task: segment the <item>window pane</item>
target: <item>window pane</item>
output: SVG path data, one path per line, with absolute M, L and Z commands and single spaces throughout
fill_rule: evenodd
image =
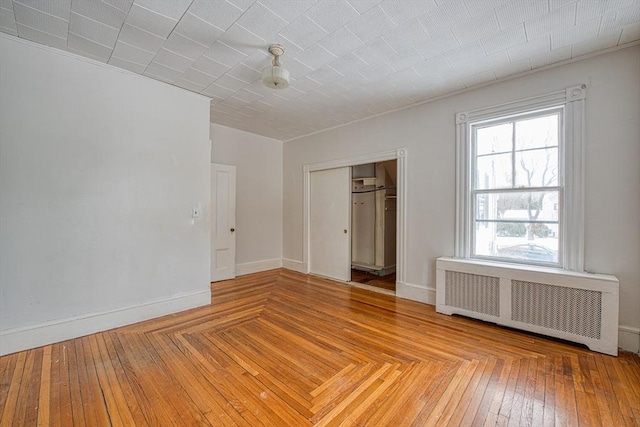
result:
M 475 198 L 475 220 L 496 221 L 511 221 L 534 222 L 538 221 L 549 222 L 557 222 L 559 218 L 558 191 L 556 190 L 532 192 L 526 191 L 513 191 L 501 193 L 476 193 Z
M 476 164 L 476 189 L 512 188 L 512 153 L 505 154 L 494 154 L 477 157 Z
M 531 150 L 516 152 L 516 187 L 538 187 L 557 186 L 558 164 L 558 148 L 543 148 Z
M 513 150 L 513 143 L 512 139 L 513 135 L 513 123 L 507 123 L 498 125 L 479 128 L 476 131 L 476 155 L 495 153 L 509 152 Z
M 476 193 L 475 197 L 474 242 L 474 256 L 479 256 L 518 260 L 522 260 L 534 263 L 558 263 L 559 239 L 560 234 L 559 225 L 560 214 L 558 201 L 559 191 L 554 190 L 545 192 L 512 191 L 501 193 Z
M 547 147 L 558 146 L 558 138 L 559 130 L 558 126 L 559 116 L 557 113 L 552 115 L 517 121 L 516 124 L 516 150 Z

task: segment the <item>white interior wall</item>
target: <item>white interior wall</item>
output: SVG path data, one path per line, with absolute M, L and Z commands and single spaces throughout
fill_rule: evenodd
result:
M 210 299 L 209 271 L 210 253 L 209 224 L 209 100 L 195 94 L 93 61 L 2 35 L 0 46 L 0 353 L 7 353 L 81 335 L 208 303 Z M 200 205 L 204 214 L 198 219 L 191 219 L 192 207 Z
M 498 104 L 551 92 L 582 83 L 587 83 L 585 165 L 586 174 L 585 187 L 585 266 L 588 271 L 615 274 L 620 281 L 620 343 L 623 348 L 638 352 L 640 347 L 640 194 L 640 80 L 640 48 L 635 46 L 520 77 L 403 110 L 284 143 L 284 228 L 283 255 L 286 266 L 303 270 L 303 165 L 385 151 L 401 147 L 408 149 L 406 287 L 399 287 L 398 295 L 433 303 L 435 284 L 435 259 L 440 256 L 452 256 L 454 251 L 455 213 L 455 113 Z
M 212 123 L 211 128 L 212 151 L 211 162 L 236 165 L 236 270 L 238 275 L 282 267 L 282 196 L 282 155 L 283 145 L 281 141 L 257 135 Z

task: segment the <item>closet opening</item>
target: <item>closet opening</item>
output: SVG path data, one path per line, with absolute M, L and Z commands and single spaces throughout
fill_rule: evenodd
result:
M 352 166 L 351 199 L 352 206 L 351 213 L 351 281 L 392 291 L 396 291 L 396 232 L 397 174 L 397 159 L 385 161 Z

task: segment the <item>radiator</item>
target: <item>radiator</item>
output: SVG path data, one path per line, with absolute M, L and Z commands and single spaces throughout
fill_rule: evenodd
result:
M 436 264 L 436 311 L 445 314 L 458 314 L 502 325 L 584 344 L 592 350 L 617 356 L 618 346 L 618 308 L 619 304 L 618 281 L 614 276 L 597 274 L 579 273 L 543 267 L 529 267 L 452 258 L 438 258 Z

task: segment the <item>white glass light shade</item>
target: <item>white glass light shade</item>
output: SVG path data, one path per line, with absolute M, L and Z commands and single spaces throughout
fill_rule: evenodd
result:
M 262 69 L 262 81 L 264 85 L 270 88 L 277 89 L 283 89 L 289 86 L 289 71 L 279 66 L 270 66 Z

